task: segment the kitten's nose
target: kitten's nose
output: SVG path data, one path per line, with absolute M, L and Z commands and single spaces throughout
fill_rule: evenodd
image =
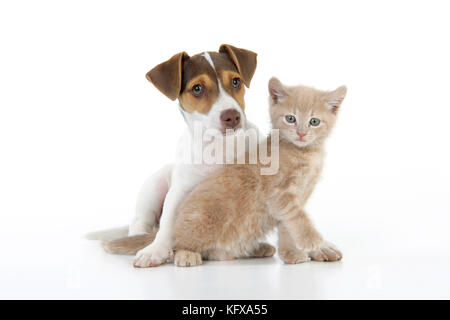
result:
M 240 114 L 237 110 L 233 109 L 228 109 L 221 112 L 220 118 L 222 125 L 224 129 L 233 129 L 237 127 L 240 123 Z
M 305 132 L 304 132 L 299 131 L 296 133 L 298 133 L 300 140 L 301 142 L 303 138 L 306 134 Z

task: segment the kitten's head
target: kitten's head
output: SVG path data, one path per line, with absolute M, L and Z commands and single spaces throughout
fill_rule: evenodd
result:
M 270 112 L 272 127 L 280 130 L 280 137 L 301 147 L 317 144 L 321 144 L 328 135 L 334 125 L 336 119 L 336 115 L 346 95 L 346 87 L 342 86 L 333 91 L 327 92 L 304 86 L 297 86 L 291 87 L 285 86 L 276 78 L 271 78 L 269 82 L 270 104 Z

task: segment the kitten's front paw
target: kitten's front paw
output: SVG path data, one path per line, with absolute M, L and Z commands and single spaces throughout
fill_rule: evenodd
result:
M 158 245 L 154 243 L 137 252 L 136 256 L 133 262 L 133 266 L 142 268 L 159 266 L 167 261 L 171 255 L 171 248 L 163 245 Z
M 310 232 L 305 232 L 299 240 L 297 245 L 298 249 L 306 251 L 311 251 L 319 248 L 323 243 L 323 239 L 321 235 L 316 231 L 308 231 Z
M 202 259 L 200 253 L 186 250 L 176 250 L 174 258 L 174 262 L 177 267 L 190 267 L 200 265 L 202 264 Z
M 337 261 L 341 260 L 343 256 L 342 253 L 336 246 L 329 242 L 324 242 L 319 248 L 308 253 L 312 260 L 317 261 L 328 261 L 330 262 Z
M 302 250 L 292 249 L 290 250 L 279 250 L 279 257 L 287 264 L 296 264 L 309 261 L 310 259 L 307 253 Z

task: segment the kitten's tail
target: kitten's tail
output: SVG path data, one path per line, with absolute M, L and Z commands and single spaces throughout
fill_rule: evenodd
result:
M 128 234 L 129 228 L 128 226 L 125 226 L 116 228 L 91 232 L 84 235 L 85 238 L 89 240 L 111 240 L 126 237 Z
M 104 240 L 101 242 L 103 249 L 107 252 L 112 254 L 129 255 L 133 255 L 151 243 L 152 243 L 155 238 L 158 228 L 154 228 L 150 233 L 131 236 L 125 237 L 119 239 L 111 240 Z

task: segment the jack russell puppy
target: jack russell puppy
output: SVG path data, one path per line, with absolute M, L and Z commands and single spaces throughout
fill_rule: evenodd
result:
M 187 124 L 185 132 L 181 138 L 177 150 L 177 159 L 192 159 L 192 154 L 209 147 L 210 153 L 214 155 L 217 139 L 228 139 L 248 129 L 253 129 L 261 136 L 256 126 L 247 121 L 244 113 L 245 105 L 244 101 L 245 87 L 249 87 L 257 65 L 257 53 L 225 44 L 220 46 L 219 52 L 205 52 L 191 57 L 185 52 L 178 53 L 168 60 L 160 64 L 147 73 L 146 78 L 171 100 L 179 99 L 179 108 Z M 87 239 L 114 240 L 102 242 L 105 250 L 112 253 L 128 254 L 137 252 L 133 264 L 137 267 L 147 267 L 160 265 L 172 257 L 172 232 L 177 206 L 200 181 L 215 170 L 224 166 L 223 162 L 212 163 L 202 156 L 198 162 L 178 161 L 174 164 L 165 166 L 148 179 L 139 194 L 136 209 L 136 215 L 129 227 L 91 233 L 87 235 Z M 133 235 L 138 242 L 142 234 L 148 235 L 143 243 L 133 243 Z M 198 137 L 195 131 L 200 129 L 206 134 L 202 137 Z M 237 159 L 239 155 L 232 150 L 232 159 Z M 231 157 L 227 150 L 223 157 Z M 127 251 L 126 247 L 133 247 L 133 251 Z M 148 238 L 152 238 L 153 242 L 148 245 Z M 211 138 L 204 139 L 208 134 Z

